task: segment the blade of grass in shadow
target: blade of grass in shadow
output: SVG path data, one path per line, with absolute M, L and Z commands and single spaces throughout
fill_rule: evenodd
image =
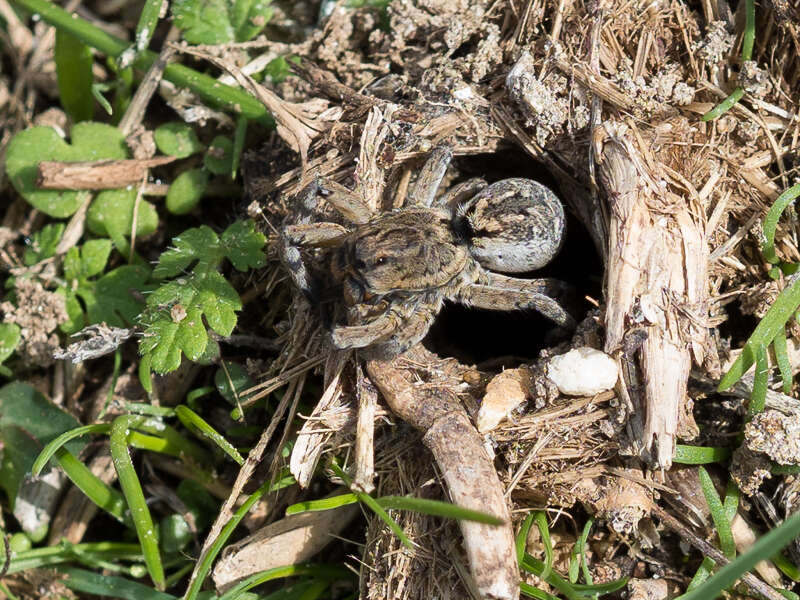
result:
M 742 62 L 751 60 L 755 34 L 755 0 L 745 0 L 745 11 L 746 15 L 742 46 Z M 726 112 L 743 97 L 744 91 L 741 87 L 737 87 L 725 100 L 701 117 L 701 121 L 707 122 L 717 118 Z
M 198 565 L 195 575 L 185 593 L 182 600 L 196 600 L 197 596 L 200 591 L 213 563 L 230 536 L 255 503 L 268 491 L 276 491 L 294 484 L 296 480 L 290 475 L 284 474 L 280 479 L 272 484 L 266 482 L 248 497 L 226 524 Z
M 95 475 L 79 460 L 71 453 L 62 447 L 56 451 L 57 460 L 67 476 L 91 501 L 118 521 L 128 526 L 134 525 L 127 513 L 127 505 L 122 494 L 102 481 Z
M 104 575 L 96 572 L 72 567 L 59 567 L 57 571 L 68 576 L 60 581 L 69 588 L 83 593 L 125 600 L 177 600 L 176 596 L 163 592 L 154 590 L 149 586 L 117 576 Z
M 546 580 L 552 571 L 553 557 L 553 548 L 548 525 L 546 515 L 543 511 L 538 511 L 534 514 L 534 518 L 538 527 L 543 545 L 545 554 L 544 569 L 541 575 L 541 578 Z
M 239 595 L 256 586 L 275 579 L 305 575 L 332 580 L 353 578 L 353 573 L 341 567 L 322 564 L 307 564 L 305 565 L 292 565 L 270 569 L 253 575 L 242 581 L 222 595 L 218 600 L 235 600 Z
M 800 183 L 798 183 L 781 193 L 770 208 L 764 220 L 763 229 L 765 239 L 762 249 L 762 253 L 767 261 L 772 264 L 778 264 L 780 261 L 775 251 L 774 243 L 777 226 L 780 219 L 783 213 L 796 199 L 800 194 Z
M 12 559 L 6 574 L 11 574 L 30 569 L 43 568 L 66 562 L 75 562 L 77 553 L 85 557 L 90 556 L 102 560 L 116 560 L 139 561 L 143 560 L 140 544 L 110 542 L 88 542 L 67 546 L 59 545 L 33 549 L 17 553 Z
M 790 394 L 793 382 L 792 366 L 788 354 L 786 331 L 785 327 L 780 329 L 773 341 L 773 347 L 775 359 L 777 365 L 782 379 L 782 390 L 784 394 Z
M 214 105 L 238 113 L 251 120 L 256 120 L 269 127 L 274 126 L 274 122 L 261 102 L 245 91 L 223 84 L 211 77 L 177 63 L 169 63 L 164 70 L 164 78 L 179 87 L 188 88 L 206 101 Z M 83 19 L 75 17 L 68 12 L 46 0 L 11 0 L 13 4 L 20 6 L 39 16 L 44 21 L 73 35 L 84 43 L 113 58 L 117 58 L 129 47 L 126 42 L 107 33 Z M 133 65 L 143 71 L 147 70 L 157 58 L 157 54 L 148 50 L 139 51 Z
M 558 600 L 557 597 L 552 595 L 529 584 L 520 581 L 520 589 L 521 593 L 529 597 L 534 598 L 538 600 Z
M 129 430 L 134 426 L 141 424 L 144 418 L 136 416 L 123 415 L 116 418 L 112 424 L 110 438 L 110 450 L 123 494 L 126 499 L 149 573 L 157 589 L 164 590 L 165 577 L 156 535 L 156 530 L 139 481 L 131 460 L 128 447 L 128 438 Z
M 755 371 L 753 381 L 753 386 L 747 412 L 747 419 L 750 420 L 755 415 L 761 413 L 764 409 L 766 401 L 769 373 L 769 369 L 767 359 L 765 346 L 759 346 L 755 348 Z
M 757 540 L 749 550 L 725 566 L 717 573 L 695 589 L 681 596 L 681 600 L 712 600 L 717 597 L 725 590 L 730 588 L 741 575 L 751 570 L 759 561 L 768 559 L 777 551 L 785 546 L 800 534 L 800 511 L 790 517 L 780 525 Z
M 522 563 L 526 550 L 529 532 L 534 522 L 535 517 L 534 513 L 529 513 L 522 523 L 515 539 L 515 545 L 518 565 Z
M 75 428 L 64 433 L 55 438 L 44 447 L 30 469 L 33 476 L 38 476 L 49 461 L 56 453 L 60 448 L 70 441 L 83 435 L 104 433 L 108 433 L 111 429 L 111 424 L 94 424 Z
M 707 580 L 710 576 L 716 563 L 715 561 L 707 557 L 704 557 L 694 576 L 687 587 L 687 592 L 692 590 L 698 587 Z M 684 596 L 679 596 L 681 600 Z
M 734 560 L 736 552 L 730 522 L 722 503 L 711 478 L 707 471 L 702 466 L 698 468 L 699 481 L 711 514 L 714 525 L 719 538 L 720 548 L 725 556 L 730 560 Z
M 755 362 L 755 352 L 758 347 L 767 347 L 775 338 L 800 305 L 800 276 L 795 275 L 787 278 L 787 284 L 768 311 L 758 324 L 742 350 L 740 355 L 729 370 L 723 377 L 718 387 L 719 391 L 726 391 L 743 376 Z
M 240 453 L 219 433 L 201 417 L 191 409 L 185 406 L 176 406 L 175 411 L 178 418 L 188 430 L 212 441 L 233 460 L 240 466 L 244 464 L 244 460 Z

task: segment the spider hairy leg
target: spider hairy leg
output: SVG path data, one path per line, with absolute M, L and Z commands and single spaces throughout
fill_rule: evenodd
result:
M 459 292 L 457 299 L 467 305 L 490 310 L 511 311 L 530 309 L 534 309 L 558 325 L 567 329 L 572 329 L 577 325 L 572 316 L 567 313 L 556 300 L 540 292 L 532 290 L 524 285 L 514 288 L 510 286 L 502 287 L 489 284 L 475 283 L 463 287 Z
M 467 180 L 455 185 L 442 195 L 434 204 L 454 211 L 460 205 L 464 203 L 486 188 L 488 184 L 484 179 L 475 177 Z
M 322 222 L 320 223 L 309 223 L 290 225 L 285 226 L 284 231 L 284 235 L 290 241 L 292 245 L 301 246 L 329 247 L 338 245 L 345 236 L 349 233 L 348 229 L 335 223 Z
M 421 169 L 414 187 L 409 196 L 407 204 L 414 204 L 428 207 L 432 206 L 436 193 L 440 186 L 453 155 L 451 149 L 447 147 L 442 146 L 434 149 L 429 157 Z
M 335 181 L 323 178 L 320 182 L 319 194 L 338 212 L 349 221 L 356 224 L 363 224 L 369 221 L 373 214 L 368 205 L 350 190 Z

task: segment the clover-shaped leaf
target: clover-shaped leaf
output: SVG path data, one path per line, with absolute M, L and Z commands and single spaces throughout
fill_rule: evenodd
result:
M 148 289 L 146 283 L 149 278 L 150 272 L 148 268 L 138 265 L 127 265 L 116 268 L 96 279 L 91 279 L 102 273 L 105 268 L 111 249 L 111 241 L 107 239 L 87 241 L 81 248 L 72 247 L 64 256 L 64 276 L 67 283 L 57 291 L 65 297 L 68 320 L 59 326 L 66 333 L 74 333 L 89 324 L 105 323 L 115 327 L 126 327 L 134 321 L 144 307 L 140 294 Z
M 154 131 L 154 140 L 160 152 L 167 155 L 175 156 L 179 158 L 185 158 L 204 149 L 204 146 L 199 140 L 193 128 L 183 122 L 171 122 L 160 126 Z
M 204 158 L 204 166 L 212 173 L 218 175 L 228 174 L 232 172 L 233 158 L 233 143 L 230 138 L 223 136 L 217 136 L 212 141 Z
M 229 226 L 223 233 L 221 237 L 221 245 L 226 256 L 237 270 L 242 271 L 250 269 L 263 267 L 266 263 L 266 256 L 262 250 L 267 238 L 261 233 L 255 231 L 255 224 L 251 221 L 238 221 Z
M 14 323 L 4 322 L 0 324 L 0 374 L 9 377 L 12 373 L 8 368 L 2 364 L 13 352 L 20 340 L 21 334 L 20 327 Z
M 202 169 L 190 169 L 180 174 L 169 187 L 166 198 L 166 207 L 172 213 L 178 215 L 186 214 L 195 208 L 205 192 L 207 185 L 209 176 L 208 172 Z
M 71 143 L 67 143 L 52 127 L 34 127 L 19 132 L 9 143 L 6 160 L 6 171 L 13 186 L 32 206 L 52 217 L 63 218 L 71 216 L 80 206 L 86 197 L 86 192 L 36 189 L 37 164 L 42 161 L 87 161 L 103 159 L 123 159 L 127 157 L 127 149 L 122 133 L 114 127 L 104 124 L 92 122 L 83 122 L 75 125 L 71 132 Z
M 65 223 L 53 223 L 47 225 L 32 235 L 23 257 L 23 261 L 26 266 L 31 266 L 39 262 L 55 255 L 59 243 L 65 229 Z
M 144 355 L 150 355 L 151 368 L 158 373 L 166 373 L 179 367 L 182 352 L 191 360 L 198 360 L 205 354 L 209 340 L 203 320 L 204 315 L 213 331 L 222 336 L 230 335 L 236 322 L 236 311 L 241 310 L 241 302 L 235 289 L 215 270 L 201 275 L 194 274 L 180 278 L 161 286 L 148 297 L 146 310 L 141 319 L 145 329 L 139 351 Z
M 133 189 L 120 189 L 101 192 L 92 203 L 87 214 L 87 224 L 90 230 L 97 235 L 108 236 L 114 239 L 124 236 L 130 236 L 133 225 L 137 192 Z M 143 201 L 139 203 L 136 221 L 136 236 L 145 236 L 152 233 L 158 228 L 158 215 L 154 206 L 150 202 Z
M 273 14 L 268 0 L 174 0 L 171 5 L 175 25 L 182 30 L 184 39 L 193 44 L 217 44 L 235 41 L 243 42 L 251 39 L 261 31 Z

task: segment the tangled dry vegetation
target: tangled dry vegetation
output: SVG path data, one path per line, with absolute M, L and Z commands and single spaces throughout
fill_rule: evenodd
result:
M 523 514 L 538 508 L 552 516 L 557 569 L 563 570 L 587 515 L 597 520 L 587 550 L 595 583 L 631 576 L 631 597 L 666 598 L 684 590 L 702 554 L 726 560 L 711 544 L 714 533 L 694 467 L 672 464 L 677 443 L 722 447 L 741 430 L 749 390 L 746 378 L 725 397 L 714 391 L 720 377 L 786 282 L 769 278 L 760 252 L 762 219 L 778 195 L 795 181 L 800 143 L 800 4 L 776 0 L 758 6 L 754 61 L 737 65 L 746 3 L 511 0 L 394 0 L 386 10 L 336 5 L 323 28 L 300 42 L 266 44 L 265 56 L 298 55 L 295 74 L 270 90 L 249 80 L 234 48 L 181 49 L 225 69 L 267 106 L 278 124 L 275 133 L 247 158 L 246 179 L 250 215 L 275 239 L 301 190 L 319 175 L 350 188 L 376 212 L 401 206 L 421 164 L 434 146 L 448 145 L 457 157 L 445 178 L 453 183 L 472 175 L 534 177 L 545 173 L 575 218 L 567 243 L 576 245 L 574 272 L 590 253 L 600 258 L 594 284 L 567 278 L 585 297 L 576 313 L 581 322 L 571 338 L 545 347 L 534 361 L 505 357 L 476 364 L 435 353 L 447 340 L 416 348 L 390 361 L 363 361 L 353 352 L 333 350 L 315 309 L 293 289 L 276 255 L 259 289 L 268 308 L 257 325 L 277 338 L 281 349 L 249 402 L 285 386 L 272 423 L 240 472 L 233 490 L 242 490 L 281 423 L 322 373 L 319 401 L 298 434 L 289 463 L 300 486 L 308 486 L 323 455 L 346 457 L 357 489 L 454 501 L 508 518 L 508 527 L 492 528 L 404 512 L 396 518 L 417 549 L 409 552 L 377 517 L 369 517 L 360 581 L 362 598 L 515 598 L 519 592 L 513 533 Z M 768 458 L 798 465 L 796 420 L 800 403 L 790 396 L 770 391 L 765 415 L 749 424 L 733 473 L 745 494 L 734 535 L 741 546 L 775 524 L 758 514 L 782 518 L 796 510 L 797 476 L 768 474 Z M 562 396 L 544 374 L 547 358 L 584 345 L 607 352 L 622 373 L 616 389 L 587 398 Z M 220 588 L 268 566 L 264 544 L 293 528 L 280 524 L 231 548 L 214 573 Z M 525 401 L 495 428 L 478 434 L 472 422 L 493 388 Z M 768 584 L 788 588 L 787 580 L 768 563 L 740 583 L 744 594 L 781 598 Z M 800 261 L 796 217 L 779 224 L 777 250 L 787 260 Z M 738 84 L 746 97 L 714 122 L 699 120 Z M 311 535 L 340 530 L 358 513 L 351 508 L 336 521 L 305 523 Z M 237 499 L 232 493 L 208 539 L 214 539 Z M 795 323 L 788 330 L 791 355 L 800 335 Z M 531 533 L 527 551 L 540 554 L 543 544 Z M 686 543 L 698 550 L 685 565 Z M 281 441 L 294 434 L 289 418 Z
M 796 7 L 777 3 L 759 8 L 754 62 L 736 66 L 745 5 L 664 3 L 442 2 L 391 2 L 388 31 L 380 28 L 378 10 L 335 8 L 323 32 L 302 46 L 298 75 L 278 91 L 286 102 L 273 101 L 281 139 L 302 155 L 301 164 L 289 172 L 277 166 L 250 176 L 250 192 L 267 222 L 277 228 L 290 207 L 286 203 L 318 173 L 355 189 L 375 209 L 399 207 L 421 159 L 437 144 L 449 144 L 457 157 L 481 156 L 491 170 L 491 154 L 510 148 L 547 168 L 568 206 L 579 219 L 605 267 L 603 298 L 587 298 L 594 306 L 571 341 L 542 352 L 540 360 L 513 371 L 528 403 L 483 438 L 500 477 L 502 500 L 512 515 L 535 508 L 584 510 L 607 524 L 590 542 L 595 579 L 662 577 L 671 593 L 686 585 L 686 574 L 669 549 L 677 536 L 700 543 L 712 530 L 670 518 L 666 511 L 683 512 L 698 492 L 696 471 L 671 465 L 677 441 L 708 446 L 730 434 L 742 417 L 742 403 L 709 392 L 735 354 L 749 316 L 761 317 L 785 282 L 769 280 L 759 253 L 761 221 L 778 194 L 793 182 L 798 141 L 797 94 L 800 69 Z M 367 364 L 367 379 L 355 362 L 329 360 L 325 366 L 325 393 L 302 431 L 292 457 L 293 472 L 305 483 L 322 452 L 354 443 L 356 481 L 369 490 L 374 480 L 380 493 L 441 493 L 429 483 L 437 473 L 418 445 L 403 441 L 410 433 L 381 411 L 372 441 L 376 386 L 393 411 L 419 429 L 438 460 L 436 436 L 415 421 L 448 394 L 474 416 L 496 369 L 476 368 L 418 349 L 386 365 Z M 467 569 L 448 526 L 424 516 L 405 515 L 400 522 L 421 549 L 408 554 L 376 518 L 370 522 L 361 593 L 368 598 L 468 597 L 463 576 Z M 603 349 L 615 358 L 623 375 L 615 392 L 577 399 L 560 396 L 542 374 L 542 359 L 578 345 Z M 292 327 L 285 335 L 289 350 L 272 368 L 278 373 L 322 354 L 322 340 L 303 300 L 296 298 L 290 311 Z M 790 475 L 760 499 L 782 515 L 792 511 L 794 480 Z M 716 121 L 705 123 L 698 118 L 724 98 L 738 80 L 747 97 Z M 500 566 L 473 564 L 473 577 L 484 596 L 511 597 L 488 582 Z M 798 259 L 794 219 L 779 228 L 780 254 Z M 796 418 L 798 403 L 778 394 L 767 405 Z M 576 525 L 562 517 L 561 526 L 566 545 Z M 412 394 L 418 408 L 403 405 L 402 389 Z M 740 481 L 755 477 L 740 463 Z M 446 456 L 441 475 L 452 486 Z M 276 139 L 268 153 L 281 152 Z

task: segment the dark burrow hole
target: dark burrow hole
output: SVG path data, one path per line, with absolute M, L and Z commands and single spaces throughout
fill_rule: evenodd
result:
M 739 301 L 735 301 L 727 304 L 723 307 L 728 318 L 720 324 L 718 328 L 720 339 L 725 340 L 730 339 L 730 348 L 737 348 L 742 347 L 760 321 L 754 314 L 744 314 L 741 309 L 741 305 Z
M 448 301 L 424 341 L 426 347 L 442 356 L 452 356 L 467 364 L 501 363 L 495 366 L 511 366 L 520 359 L 535 359 L 541 349 L 559 342 L 567 337 L 549 320 L 532 310 L 511 312 L 480 310 Z M 601 298 L 602 284 L 602 262 L 586 229 L 569 211 L 565 204 L 567 215 L 566 237 L 560 253 L 550 264 L 535 272 L 515 276 L 526 278 L 553 277 L 569 283 L 574 289 L 574 302 L 567 309 L 579 322 L 591 307 L 584 297 Z M 478 155 L 457 159 L 456 165 L 464 179 L 479 176 L 485 178 L 489 183 L 512 177 L 527 177 L 547 185 L 563 198 L 556 182 L 545 168 L 516 149 L 488 155 Z

